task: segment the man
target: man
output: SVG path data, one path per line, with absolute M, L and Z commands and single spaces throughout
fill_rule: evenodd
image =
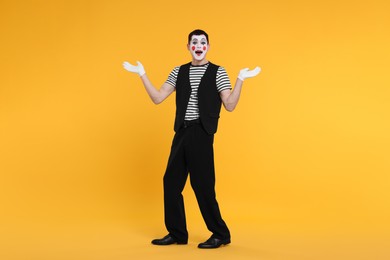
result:
M 205 58 L 210 47 L 208 35 L 204 30 L 195 30 L 189 34 L 187 47 L 192 56 L 192 62 L 174 68 L 167 80 L 158 91 L 148 78 L 141 63 L 137 62 L 137 67 L 126 62 L 123 63 L 124 68 L 131 72 L 138 73 L 148 94 L 154 103 L 158 104 L 165 100 L 172 92 L 176 91 L 176 116 L 174 126 L 175 133 L 167 166 L 163 181 L 164 185 L 164 202 L 165 224 L 169 234 L 163 238 L 152 240 L 153 245 L 187 244 L 188 237 L 182 192 L 189 172 L 191 185 L 194 191 L 204 220 L 212 235 L 208 240 L 198 245 L 199 248 L 216 248 L 230 243 L 230 233 L 228 228 L 221 216 L 215 193 L 215 178 L 213 148 L 214 135 L 217 130 L 219 116 L 222 102 L 227 111 L 233 111 L 237 105 L 244 79 L 256 76 L 260 71 L 259 66 L 251 71 L 247 68 L 240 71 L 233 91 L 227 74 L 224 68 L 210 62 Z

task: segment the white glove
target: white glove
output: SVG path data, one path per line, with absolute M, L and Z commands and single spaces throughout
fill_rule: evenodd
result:
M 261 69 L 260 67 L 256 67 L 255 69 L 251 70 L 248 69 L 250 68 L 247 68 L 240 70 L 238 77 L 239 79 L 243 81 L 247 78 L 254 77 L 260 73 Z
M 135 66 L 126 61 L 126 62 L 123 63 L 124 70 L 125 68 L 127 71 L 139 74 L 140 77 L 144 75 L 145 73 L 145 71 L 143 66 L 138 60 L 137 62 L 137 66 Z

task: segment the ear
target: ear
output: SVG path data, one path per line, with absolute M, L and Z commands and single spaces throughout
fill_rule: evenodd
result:
M 187 44 L 187 50 L 190 50 L 190 44 Z

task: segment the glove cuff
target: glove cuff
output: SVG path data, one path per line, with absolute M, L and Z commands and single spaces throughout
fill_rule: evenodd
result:
M 140 70 L 138 74 L 139 74 L 140 78 L 141 77 L 146 73 L 144 69 Z

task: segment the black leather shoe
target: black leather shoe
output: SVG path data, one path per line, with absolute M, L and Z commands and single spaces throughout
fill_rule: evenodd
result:
M 226 239 L 222 239 L 214 238 L 210 237 L 206 242 L 198 244 L 198 248 L 207 249 L 211 249 L 220 247 L 222 245 L 226 245 L 230 243 L 231 242 L 230 238 Z
M 174 238 L 170 235 L 168 233 L 168 235 L 161 239 L 153 239 L 151 243 L 155 245 L 163 245 L 180 244 L 187 244 L 187 241 L 179 241 Z

